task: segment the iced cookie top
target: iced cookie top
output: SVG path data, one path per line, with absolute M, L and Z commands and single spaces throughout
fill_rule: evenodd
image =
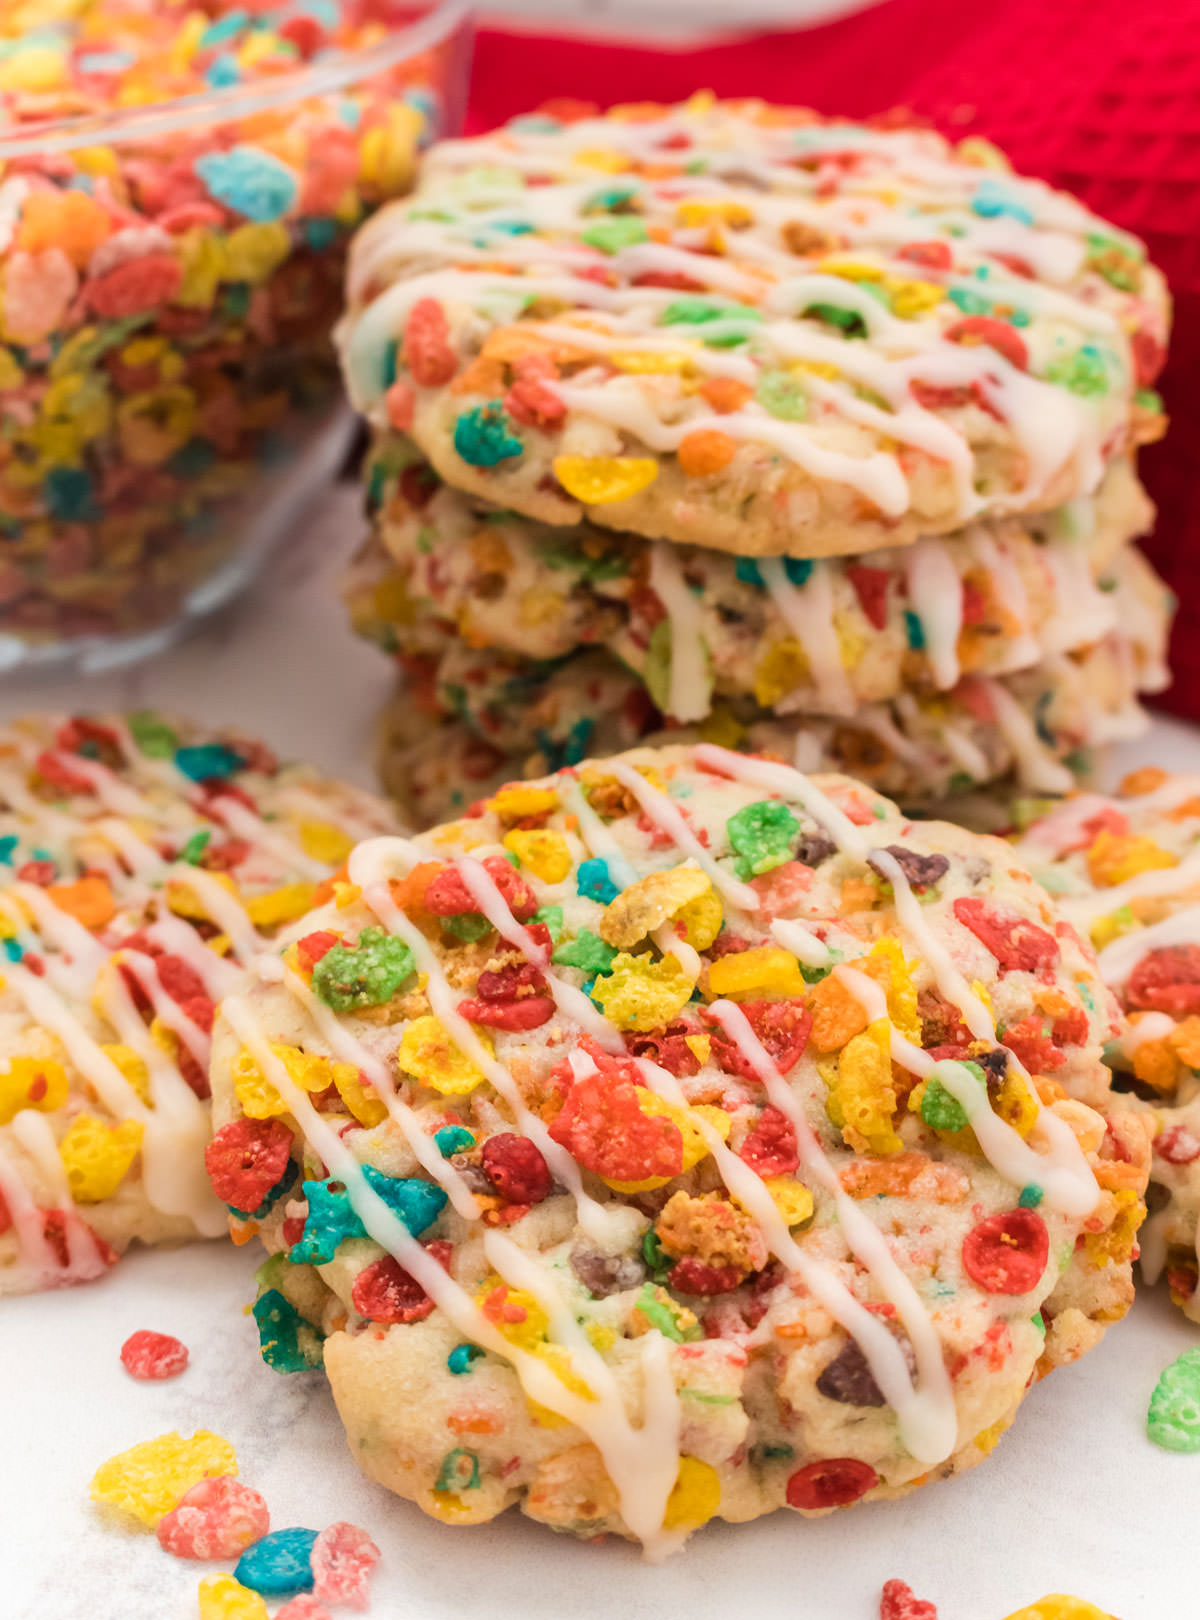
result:
M 555 524 L 579 520 L 754 554 L 857 552 L 960 526 L 979 516 L 1053 506 L 1096 487 L 1108 457 L 1161 430 L 1160 404 L 1149 390 L 1163 359 L 1167 320 L 1166 290 L 1139 243 L 1044 184 L 1012 176 L 997 151 L 974 139 L 955 147 L 928 129 L 875 129 L 822 119 L 811 112 L 697 97 L 680 107 L 634 106 L 574 122 L 527 116 L 486 137 L 443 143 L 428 157 L 416 196 L 381 213 L 357 238 L 341 347 L 352 397 L 377 422 L 409 430 L 448 481 Z
M 215 1005 L 253 958 L 317 902 L 357 840 L 391 829 L 392 819 L 375 799 L 303 766 L 281 765 L 267 749 L 234 731 L 215 732 L 145 714 L 96 718 L 36 716 L 0 731 L 0 1062 L 0 1230 L 16 1229 L 18 1264 L 57 1283 L 92 1274 L 104 1264 L 78 1210 L 114 1196 L 139 1159 L 150 1206 L 210 1234 L 222 1226 L 203 1178 L 201 1155 L 207 1129 L 209 1044 Z M 58 1247 L 45 1233 L 45 1210 L 59 1211 Z
M 671 1358 L 705 1335 L 742 1346 L 742 1307 L 769 1334 L 802 1300 L 830 1314 L 897 1420 L 875 1461 L 894 1484 L 949 1456 L 956 1446 L 956 1373 L 995 1320 L 1028 1352 L 1030 1324 L 1105 1194 L 1097 1183 L 1107 1079 L 1100 1055 L 1112 1011 L 1087 952 L 1003 843 L 941 823 L 913 823 L 861 785 L 703 746 L 640 750 L 503 789 L 461 820 L 413 839 L 374 839 L 356 848 L 337 898 L 312 914 L 295 945 L 257 964 L 258 985 L 224 1001 L 214 1066 L 213 1183 L 239 1219 L 283 1220 L 284 1259 L 316 1266 L 352 1306 L 348 1331 L 416 1322 L 438 1306 L 460 1336 L 513 1365 L 529 1398 L 575 1425 L 600 1449 L 629 1533 L 661 1547 L 665 1500 L 679 1469 L 680 1419 Z M 794 1507 L 834 1506 L 813 1485 L 815 1464 L 788 1485 Z M 856 1465 L 854 1498 L 880 1483 L 875 1465 Z M 1105 1231 L 1118 1206 L 1108 1202 L 1087 1231 Z M 621 1393 L 633 1388 L 644 1413 L 638 1428 Z M 296 1189 L 289 1141 L 305 1165 Z

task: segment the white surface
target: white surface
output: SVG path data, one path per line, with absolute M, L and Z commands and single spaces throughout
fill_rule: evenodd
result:
M 0 1617 L 16 1620 L 193 1620 L 198 1577 L 208 1569 L 168 1558 L 152 1536 L 111 1528 L 87 1500 L 93 1469 L 113 1453 L 170 1429 L 215 1428 L 237 1447 L 242 1477 L 266 1494 L 276 1528 L 348 1519 L 366 1526 L 384 1549 L 371 1612 L 390 1620 L 877 1620 L 881 1584 L 897 1575 L 939 1606 L 940 1620 L 997 1620 L 1048 1591 L 1077 1592 L 1127 1620 L 1180 1620 L 1196 1612 L 1193 1553 L 1200 1459 L 1160 1452 L 1144 1436 L 1145 1409 L 1161 1368 L 1198 1338 L 1160 1290 L 1145 1293 L 1099 1349 L 1034 1389 L 996 1453 L 970 1476 L 812 1523 L 785 1512 L 744 1527 L 718 1526 L 700 1534 L 673 1564 L 651 1569 L 626 1545 L 577 1545 L 511 1514 L 488 1528 L 446 1529 L 363 1480 L 352 1463 L 321 1375 L 277 1376 L 261 1363 L 248 1307 L 258 1253 L 211 1244 L 171 1253 L 133 1253 L 99 1286 L 0 1304 L 3 1440 L 0 1464 Z M 148 666 L 84 683 L 57 680 L 0 687 L 0 720 L 29 707 L 156 705 L 217 721 L 233 717 L 277 746 L 368 784 L 371 719 L 391 684 L 386 662 L 350 636 L 332 584 L 360 529 L 356 493 L 343 488 L 322 504 L 307 542 L 237 611 Z M 192 1365 L 180 1379 L 161 1385 L 135 1384 L 119 1366 L 120 1343 L 140 1327 L 175 1333 L 191 1347 Z M 1121 767 L 1143 762 L 1200 768 L 1200 736 L 1185 726 L 1160 721 L 1152 738 L 1122 750 Z

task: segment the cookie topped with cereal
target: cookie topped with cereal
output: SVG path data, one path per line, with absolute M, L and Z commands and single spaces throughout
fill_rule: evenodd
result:
M 211 1183 L 243 1236 L 256 1230 L 269 1253 L 255 1307 L 265 1359 L 283 1373 L 323 1364 L 356 1458 L 369 1475 L 447 1523 L 481 1523 L 512 1505 L 558 1530 L 629 1536 L 660 1558 L 712 1517 L 741 1521 L 786 1505 L 806 1514 L 897 1493 L 972 1466 L 994 1448 L 1033 1378 L 1084 1352 L 1127 1310 L 1151 1124 L 1112 1093 L 1102 1054 L 1116 1015 L 1087 949 L 1005 843 L 938 822 L 914 822 L 862 784 L 704 745 L 640 749 L 501 788 L 458 820 L 409 840 L 385 836 L 357 846 L 341 886 L 224 1000 L 214 1035 Z

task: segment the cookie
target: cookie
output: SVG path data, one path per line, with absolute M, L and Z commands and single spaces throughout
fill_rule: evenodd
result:
M 987 517 L 1052 509 L 1098 488 L 1107 461 L 1161 434 L 1164 418 L 1152 384 L 1164 358 L 1168 297 L 1141 244 L 1042 183 L 1012 176 L 999 152 L 975 137 L 956 147 L 932 130 L 862 127 L 805 111 L 699 97 L 679 107 L 633 106 L 573 122 L 539 114 L 475 139 L 440 143 L 426 157 L 416 194 L 372 219 L 354 241 L 339 343 L 350 396 L 380 435 L 411 435 L 448 484 L 554 526 L 580 522 L 753 556 L 823 557 L 901 545 Z
M 1144 768 L 1131 774 L 1114 797 L 1080 794 L 1031 823 L 1017 846 L 1083 936 L 1095 946 L 1100 974 L 1117 998 L 1124 1016 L 1121 1028 L 1106 1050 L 1119 1086 L 1141 1100 L 1156 1122 L 1152 1175 L 1154 1210 L 1142 1237 L 1141 1270 L 1153 1282 L 1165 1271 L 1173 1298 L 1193 1320 L 1200 1322 L 1200 1292 L 1197 1287 L 1197 1234 L 1200 1223 L 1200 879 L 1200 777 Z
M 603 645 L 640 678 L 657 709 L 675 723 L 702 722 L 721 700 L 750 699 L 775 713 L 850 717 L 863 705 L 951 690 L 966 676 L 997 677 L 1032 667 L 1048 655 L 1081 650 L 1120 626 L 1163 625 L 1169 596 L 1140 554 L 1123 543 L 1150 523 L 1151 509 L 1129 466 L 1119 463 L 1101 496 L 1055 513 L 981 523 L 952 538 L 929 537 L 910 547 L 876 551 L 868 561 L 735 558 L 723 552 L 607 533 L 588 525 L 569 533 L 484 507 L 439 482 L 420 458 L 393 467 L 382 490 L 376 533 L 350 571 L 344 592 L 358 633 L 401 658 L 437 655 L 455 633 L 465 645 L 545 667 L 586 647 Z
M 445 635 L 441 656 L 400 659 L 406 675 L 381 721 L 380 774 L 409 817 L 420 825 L 459 812 L 489 784 L 515 774 L 535 774 L 644 740 L 707 740 L 773 754 L 811 770 L 846 770 L 915 809 L 990 782 L 1017 782 L 1032 792 L 1062 793 L 1090 775 L 1110 744 L 1140 734 L 1147 724 L 1136 693 L 1161 686 L 1165 619 L 1160 608 L 1150 610 L 1146 639 L 1133 643 L 1125 633 L 1111 634 L 1080 653 L 1053 656 L 1014 676 L 963 678 L 952 692 L 919 698 L 906 692 L 890 702 L 862 705 L 845 719 L 801 714 L 776 716 L 751 700 L 718 703 L 700 725 L 669 727 L 635 674 L 605 653 L 591 650 L 545 666 L 482 650 Z
M 413 839 L 371 839 L 350 856 L 347 893 L 313 911 L 293 945 L 257 961 L 253 980 L 223 1001 L 214 1042 L 213 1186 L 270 1250 L 255 1310 L 266 1360 L 283 1372 L 323 1364 L 355 1458 L 370 1476 L 448 1524 L 487 1521 L 511 1505 L 559 1531 L 630 1536 L 659 1558 L 712 1517 L 741 1521 L 786 1506 L 805 1514 L 893 1495 L 974 1465 L 998 1442 L 1033 1377 L 1085 1351 L 1126 1310 L 1151 1127 L 1112 1093 L 1101 1053 L 1115 1014 L 1089 953 L 1005 843 L 940 823 L 913 823 L 867 787 L 706 746 L 639 750 L 504 788 L 465 818 Z M 1049 1024 L 1058 1063 L 1027 1068 L 1022 1045 Z
M 216 731 L 142 712 L 128 717 L 34 716 L 0 730 L 0 1093 L 0 1294 L 54 1287 L 99 1276 L 131 1242 L 156 1243 L 224 1233 L 226 1214 L 209 1190 L 202 1161 L 209 1130 L 208 1060 L 214 1006 L 257 952 L 284 938 L 321 895 L 357 840 L 392 829 L 395 821 L 375 798 L 299 765 L 280 765 L 267 749 L 233 729 Z

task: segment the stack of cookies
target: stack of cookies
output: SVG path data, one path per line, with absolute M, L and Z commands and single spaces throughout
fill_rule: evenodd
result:
M 808 112 L 698 98 L 678 108 L 626 107 L 603 117 L 526 117 L 487 137 L 441 144 L 428 158 L 416 195 L 381 212 L 356 239 L 340 343 L 350 393 L 375 430 L 368 472 L 372 535 L 348 582 L 353 619 L 403 666 L 403 688 L 386 721 L 385 777 L 420 820 L 461 808 L 498 778 L 564 765 L 662 731 L 780 754 L 805 769 L 841 768 L 911 805 L 1008 777 L 1035 791 L 1065 791 L 1105 743 L 1141 728 L 1137 693 L 1161 687 L 1168 595 L 1131 543 L 1152 517 L 1132 459 L 1165 425 L 1153 382 L 1164 356 L 1168 297 L 1140 244 L 1041 183 L 1014 178 L 991 146 L 909 128 L 875 129 L 824 120 Z

